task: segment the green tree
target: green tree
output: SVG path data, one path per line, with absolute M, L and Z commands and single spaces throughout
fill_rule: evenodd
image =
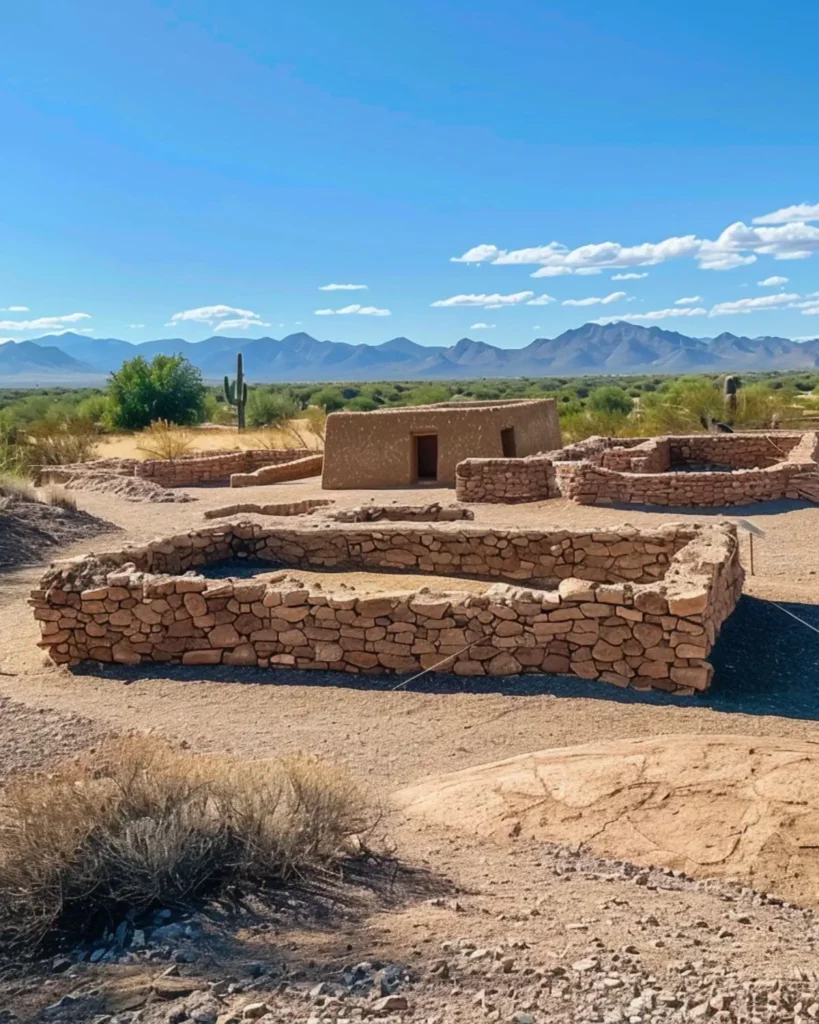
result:
M 150 363 L 141 356 L 125 361 L 117 372 L 112 373 L 108 387 L 108 393 L 111 403 L 111 416 L 113 424 L 121 429 L 140 430 L 159 419 L 181 425 L 188 425 L 202 420 L 204 413 L 205 390 L 200 371 L 182 356 L 157 355 Z
M 255 428 L 278 426 L 291 419 L 298 417 L 302 411 L 297 402 L 287 395 L 280 392 L 272 392 L 256 387 L 249 393 L 246 416 L 248 426 Z
M 590 394 L 586 404 L 591 412 L 606 414 L 617 413 L 628 415 L 633 407 L 633 401 L 626 391 L 616 386 L 602 386 L 594 389 Z
M 316 391 L 311 395 L 310 404 L 321 407 L 327 413 L 340 410 L 345 406 L 345 399 L 343 393 L 338 387 L 332 386 L 326 386 Z

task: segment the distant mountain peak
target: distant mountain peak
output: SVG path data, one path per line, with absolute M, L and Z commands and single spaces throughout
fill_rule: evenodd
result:
M 518 349 L 504 349 L 465 336 L 451 346 L 425 346 L 403 336 L 374 345 L 319 340 L 303 330 L 278 340 L 268 336 L 254 339 L 216 336 L 194 343 L 179 339 L 163 339 L 137 344 L 114 338 L 97 339 L 71 332 L 0 346 L 0 377 L 24 376 L 85 378 L 109 373 L 131 356 L 181 353 L 198 366 L 207 380 L 216 380 L 234 371 L 236 354 L 243 351 L 247 376 L 251 382 L 306 382 L 388 380 L 435 380 L 484 377 L 713 372 L 724 373 L 760 370 L 819 369 L 819 339 L 799 344 L 784 338 L 766 337 L 752 339 L 725 332 L 712 339 L 695 338 L 655 325 L 638 325 L 622 320 L 607 324 L 586 323 L 552 338 L 538 338 Z

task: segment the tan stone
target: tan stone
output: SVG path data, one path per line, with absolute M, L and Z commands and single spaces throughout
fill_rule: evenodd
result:
M 217 664 L 221 661 L 222 655 L 222 650 L 204 649 L 184 652 L 182 656 L 182 664 L 187 665 L 206 665 Z
M 240 643 L 241 637 L 231 623 L 227 623 L 214 627 L 208 634 L 208 640 L 211 646 L 215 648 L 226 648 L 233 647 Z
M 192 617 L 204 616 L 207 612 L 207 603 L 204 597 L 199 593 L 189 592 L 184 595 L 184 605 Z

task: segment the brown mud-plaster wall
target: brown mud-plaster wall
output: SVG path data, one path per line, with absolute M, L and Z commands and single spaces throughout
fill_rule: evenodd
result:
M 640 504 L 666 506 L 723 507 L 784 498 L 819 501 L 819 434 L 811 433 L 697 435 L 641 439 L 595 438 L 527 459 L 464 460 L 457 468 L 456 492 L 459 500 L 471 502 L 511 502 L 544 500 L 561 496 L 583 504 Z
M 704 526 L 673 524 L 649 532 L 626 526 L 605 531 L 495 530 L 463 524 L 386 525 L 377 529 L 338 524 L 280 530 L 250 522 L 228 522 L 139 547 L 75 560 L 50 569 L 30 598 L 46 650 L 56 663 L 74 663 L 87 659 L 122 663 L 179 662 L 190 665 L 243 665 L 360 672 L 413 671 L 431 667 L 461 675 L 514 675 L 520 673 L 566 673 L 625 686 L 689 693 L 708 687 L 713 670 L 707 659 L 721 625 L 740 596 L 743 577 L 735 530 L 729 523 Z M 435 594 L 424 588 L 372 595 L 300 585 L 292 580 L 255 581 L 202 578 L 196 569 L 229 558 L 259 559 L 277 565 L 441 573 L 499 579 L 483 595 L 454 590 Z
M 410 485 L 417 482 L 416 436 L 437 435 L 437 483 L 445 485 L 455 484 L 455 466 L 469 456 L 503 456 L 502 430 L 514 431 L 515 455 L 522 456 L 548 451 L 560 446 L 560 427 L 553 399 L 497 402 L 458 402 L 402 409 L 390 409 L 371 412 L 335 412 L 327 417 L 323 487 L 327 489 L 376 488 Z

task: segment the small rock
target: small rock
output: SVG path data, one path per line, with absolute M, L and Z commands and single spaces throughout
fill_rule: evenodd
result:
M 57 956 L 52 962 L 51 967 L 52 973 L 62 973 L 69 969 L 72 965 L 72 961 L 69 957 L 63 956 Z
M 390 995 L 374 1001 L 373 1010 L 378 1013 L 383 1013 L 409 1009 L 409 1005 L 405 996 L 401 995 Z
M 243 1019 L 256 1019 L 263 1016 L 270 1011 L 267 1004 L 263 1002 L 253 1002 L 245 1005 L 242 1012 Z
M 584 958 L 573 963 L 571 968 L 575 971 L 581 973 L 597 969 L 599 966 L 599 961 L 594 958 Z

